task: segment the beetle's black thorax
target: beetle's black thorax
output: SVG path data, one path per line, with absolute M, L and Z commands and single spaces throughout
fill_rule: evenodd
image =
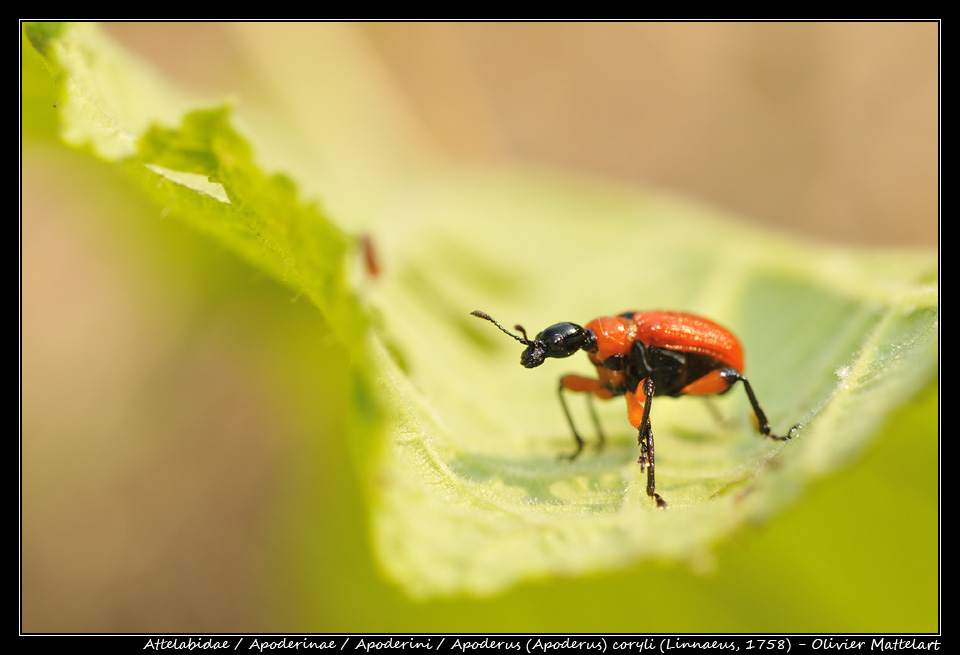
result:
M 646 378 L 651 378 L 655 386 L 654 396 L 679 396 L 685 387 L 722 365 L 715 357 L 699 353 L 674 351 L 664 348 L 645 345 L 639 341 L 635 341 L 626 359 L 625 366 L 625 373 L 627 390 L 635 392 L 639 384 Z

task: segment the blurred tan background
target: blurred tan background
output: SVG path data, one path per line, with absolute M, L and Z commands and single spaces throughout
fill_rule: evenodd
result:
M 91 165 L 91 159 L 43 140 L 25 143 L 22 229 L 23 629 L 53 631 L 352 630 L 396 628 L 425 614 L 497 618 L 496 604 L 414 606 L 379 578 L 367 552 L 363 506 L 340 435 L 344 363 L 331 344 L 315 337 L 324 331 L 316 312 L 217 249 L 131 194 L 103 199 L 88 190 L 124 183 Z M 792 235 L 840 245 L 935 247 L 938 242 L 938 23 L 366 24 L 346 26 L 365 55 L 381 66 L 427 132 L 452 155 L 491 161 L 524 161 L 666 188 Z M 239 94 L 241 109 L 269 103 L 268 90 L 249 67 L 236 26 L 215 24 L 106 24 L 110 34 L 203 98 Z M 299 571 L 282 568 L 300 521 L 331 534 L 310 557 L 328 572 L 330 596 L 312 596 L 308 621 L 289 616 Z M 542 603 L 534 591 L 512 596 L 532 621 Z M 327 491 L 325 501 L 302 497 L 299 474 Z M 372 625 L 363 610 L 373 597 L 386 608 Z M 515 621 L 517 604 L 503 610 Z
M 353 26 L 358 43 L 382 64 L 429 133 L 450 151 L 461 156 L 538 162 L 668 188 L 752 220 L 824 240 L 867 245 L 935 245 L 937 236 L 939 25 L 935 23 L 367 23 Z M 109 31 L 172 75 L 205 95 L 251 91 L 233 26 L 194 24 L 110 24 Z

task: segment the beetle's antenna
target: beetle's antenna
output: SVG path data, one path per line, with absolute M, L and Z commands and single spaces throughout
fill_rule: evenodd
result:
M 516 330 L 517 330 L 523 335 L 523 339 L 522 342 L 526 344 L 529 344 L 530 342 L 528 338 L 527 334 L 525 330 L 520 324 L 514 326 Z
M 530 345 L 530 342 L 527 338 L 526 332 L 522 326 L 518 325 L 514 327 L 524 335 L 521 337 L 508 331 L 488 314 L 480 310 L 471 311 L 471 315 L 490 321 L 506 334 L 510 336 L 525 345 Z

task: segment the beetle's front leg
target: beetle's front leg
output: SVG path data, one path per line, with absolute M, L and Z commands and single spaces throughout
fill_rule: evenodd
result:
M 599 380 L 578 375 L 566 375 L 561 378 L 558 389 L 558 395 L 565 415 L 567 419 L 576 443 L 576 451 L 569 455 L 561 455 L 562 458 L 572 460 L 579 456 L 584 446 L 584 441 L 577 431 L 564 396 L 564 390 L 591 394 L 587 396 L 588 406 L 598 437 L 598 450 L 602 449 L 605 443 L 605 439 L 593 402 L 593 396 L 605 399 L 612 397 L 612 393 L 604 387 Z

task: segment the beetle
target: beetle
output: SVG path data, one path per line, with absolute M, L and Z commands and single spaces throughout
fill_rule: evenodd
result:
M 780 442 L 791 439 L 800 426 L 795 424 L 784 436 L 775 435 L 745 374 L 742 343 L 729 330 L 710 320 L 693 314 L 671 311 L 627 311 L 615 316 L 599 317 L 582 326 L 568 322 L 554 324 L 530 339 L 522 325 L 514 326 L 520 335 L 510 332 L 485 312 L 477 310 L 472 315 L 489 321 L 526 347 L 521 354 L 521 364 L 528 369 L 538 367 L 548 358 L 566 358 L 583 349 L 596 369 L 597 378 L 566 374 L 559 379 L 558 396 L 576 443 L 576 450 L 564 458 L 573 460 L 581 454 L 585 443 L 575 427 L 563 391 L 586 393 L 591 416 L 599 437 L 599 448 L 604 445 L 604 437 L 592 401 L 593 396 L 604 400 L 625 395 L 629 422 L 638 430 L 639 464 L 647 476 L 646 493 L 662 508 L 667 503 L 656 493 L 654 443 L 650 416 L 653 396 L 709 395 L 726 393 L 737 381 L 742 383 L 757 420 L 759 433 Z

